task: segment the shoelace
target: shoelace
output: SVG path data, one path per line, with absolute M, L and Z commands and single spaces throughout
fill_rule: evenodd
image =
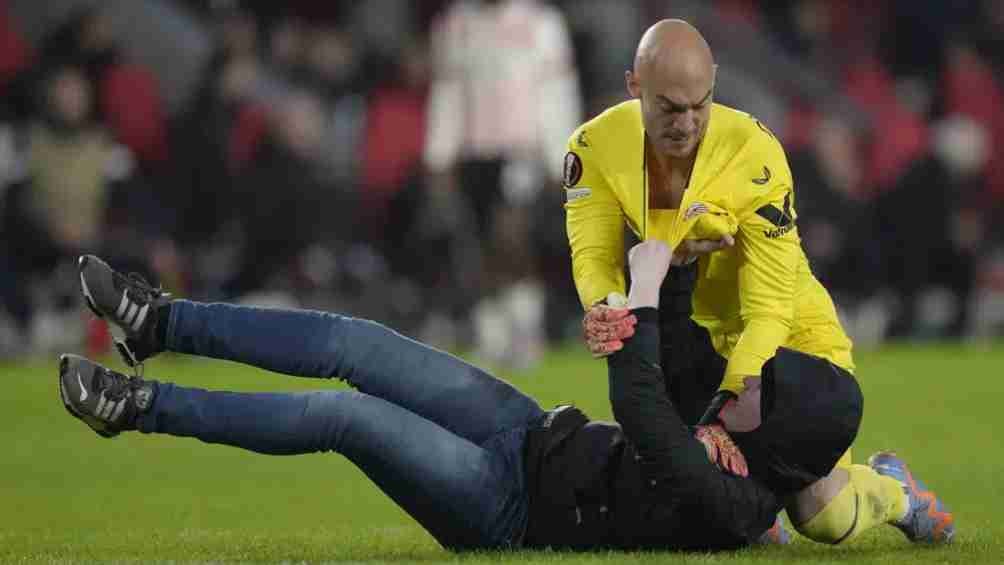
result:
M 120 400 L 133 390 L 139 387 L 140 379 L 138 376 L 133 376 L 126 379 L 117 379 L 112 371 L 102 367 L 101 369 L 103 382 L 111 382 L 108 386 L 103 389 L 102 393 L 106 399 L 113 401 Z
M 131 284 L 133 290 L 138 289 L 141 298 L 150 301 L 155 299 L 165 294 L 161 286 L 155 287 L 148 282 L 142 275 L 136 272 L 130 272 L 125 277 Z

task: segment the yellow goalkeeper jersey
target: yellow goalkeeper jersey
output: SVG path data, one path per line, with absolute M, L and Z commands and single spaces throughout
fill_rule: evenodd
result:
M 634 100 L 616 105 L 577 129 L 570 138 L 564 165 L 567 223 L 575 283 L 582 303 L 587 308 L 614 292 L 625 293 L 624 224 L 642 239 L 658 238 L 674 248 L 684 239 L 718 238 L 727 233 L 735 235 L 736 245 L 700 258 L 699 277 L 693 298 L 693 319 L 708 329 L 715 349 L 729 360 L 722 388 L 741 391 L 743 376 L 759 375 L 763 365 L 782 346 L 823 357 L 852 372 L 851 342 L 841 326 L 829 294 L 812 274 L 797 231 L 793 181 L 783 149 L 773 134 L 751 115 L 714 103 L 708 126 L 679 209 L 651 209 L 640 101 Z

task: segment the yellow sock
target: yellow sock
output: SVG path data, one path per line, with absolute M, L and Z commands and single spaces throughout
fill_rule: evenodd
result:
M 844 543 L 876 525 L 893 522 L 903 517 L 907 509 L 907 498 L 900 483 L 892 478 L 880 475 L 869 467 L 862 465 L 851 465 L 847 468 L 850 478 L 849 483 L 817 514 L 804 524 L 795 526 L 800 533 L 817 542 L 833 544 Z

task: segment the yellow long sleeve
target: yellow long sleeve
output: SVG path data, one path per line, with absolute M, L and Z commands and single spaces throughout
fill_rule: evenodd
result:
M 759 207 L 740 222 L 737 243 L 739 257 L 738 278 L 738 292 L 743 331 L 730 356 L 721 388 L 738 392 L 743 388 L 742 377 L 759 375 L 765 362 L 774 356 L 778 348 L 788 342 L 796 312 L 796 292 L 800 271 L 805 263 L 795 223 L 795 213 L 792 205 L 793 195 L 791 187 L 783 184 L 771 191 L 775 198 Z
M 624 235 L 625 217 L 619 202 L 588 147 L 577 146 L 574 135 L 565 161 L 566 217 L 566 230 L 572 254 L 573 277 L 583 307 L 587 309 L 613 292 L 625 293 L 624 260 Z

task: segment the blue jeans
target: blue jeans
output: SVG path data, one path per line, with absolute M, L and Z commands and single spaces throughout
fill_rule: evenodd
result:
M 536 402 L 510 385 L 453 356 L 407 338 L 375 322 L 315 311 L 268 309 L 177 300 L 172 305 L 165 345 L 168 350 L 240 362 L 295 376 L 344 379 L 358 391 L 324 391 L 304 393 L 249 393 L 213 392 L 160 382 L 153 406 L 137 420 L 140 431 L 198 438 L 203 441 L 235 446 L 265 454 L 284 455 L 331 451 L 343 454 L 446 547 L 454 549 L 511 547 L 519 544 L 527 523 L 528 499 L 523 467 L 523 446 L 528 426 L 544 414 Z

